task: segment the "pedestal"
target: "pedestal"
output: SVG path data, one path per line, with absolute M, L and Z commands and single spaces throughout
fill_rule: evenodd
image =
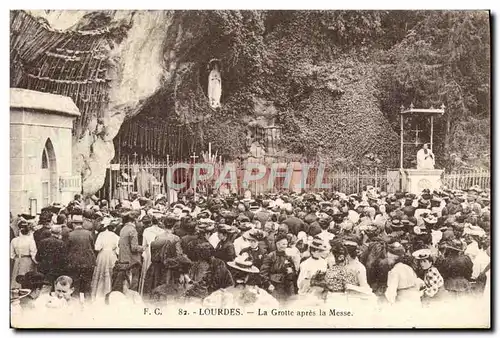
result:
M 440 189 L 442 184 L 441 179 L 442 174 L 444 170 L 435 169 L 433 170 L 404 169 L 401 169 L 403 187 L 403 191 L 418 194 L 422 192 L 422 190 L 426 189 L 435 190 Z

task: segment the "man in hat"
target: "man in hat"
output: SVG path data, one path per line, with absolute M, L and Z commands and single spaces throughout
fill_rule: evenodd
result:
M 121 230 L 119 236 L 120 236 L 119 245 L 119 252 L 118 261 L 122 263 L 128 263 L 128 269 L 130 276 L 131 283 L 130 285 L 130 289 L 137 292 L 139 285 L 139 279 L 141 271 L 142 262 L 141 255 L 145 248 L 138 243 L 138 233 L 136 229 L 136 220 L 138 216 L 137 212 L 133 211 L 124 214 L 123 221 L 124 225 Z
M 36 256 L 36 259 L 38 263 L 38 270 L 45 275 L 46 279 L 51 287 L 59 275 L 60 276 L 66 273 L 66 245 L 62 238 L 62 229 L 60 225 L 52 225 L 51 230 L 51 237 L 41 240 Z
M 313 290 L 310 285 L 310 281 L 311 277 L 319 271 L 325 273 L 328 267 L 327 261 L 323 258 L 325 252 L 329 251 L 323 240 L 318 238 L 319 239 L 313 239 L 309 246 L 310 257 L 303 261 L 300 265 L 299 273 L 297 281 L 298 291 L 298 295 L 303 295 L 311 293 Z
M 68 273 L 73 281 L 76 293 L 84 293 L 86 298 L 90 297 L 91 280 L 93 275 L 93 270 L 96 263 L 96 257 L 94 249 L 94 244 L 93 235 L 90 231 L 83 229 L 83 216 L 76 214 L 77 215 L 72 215 L 71 220 L 74 230 L 69 235 L 67 246 L 67 265 Z

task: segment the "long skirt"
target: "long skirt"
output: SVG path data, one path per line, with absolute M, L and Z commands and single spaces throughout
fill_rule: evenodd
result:
M 166 269 L 162 262 L 152 262 L 147 271 L 143 287 L 143 298 L 150 299 L 152 295 L 152 291 L 157 287 L 165 283 L 166 273 Z
M 12 271 L 11 288 L 21 288 L 20 284 L 16 282 L 16 277 L 19 275 L 23 275 L 30 271 L 34 271 L 35 267 L 35 265 L 31 257 L 32 256 L 25 256 L 21 257 L 15 258 L 13 267 Z
M 106 295 L 111 292 L 112 284 L 112 274 L 114 266 L 117 260 L 117 257 L 114 251 L 108 250 L 102 250 L 98 254 L 91 284 L 91 291 L 92 299 L 94 300 L 98 298 L 101 299 L 105 298 Z
M 141 273 L 139 285 L 139 294 L 142 296 L 144 292 L 144 286 L 146 278 L 146 275 L 150 265 L 151 265 L 151 255 L 149 251 L 146 251 L 143 257 L 144 257 Z

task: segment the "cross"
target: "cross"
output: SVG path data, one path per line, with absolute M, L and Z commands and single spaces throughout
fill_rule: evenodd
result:
M 193 160 L 193 164 L 195 162 L 198 157 L 199 156 L 194 155 L 196 154 L 194 152 L 192 156 L 189 157 Z
M 133 155 L 134 157 L 134 163 L 138 163 L 137 162 L 136 160 L 138 155 L 135 151 Z
M 410 131 L 414 131 L 416 135 L 415 141 L 415 145 L 418 145 L 418 139 L 419 141 L 418 137 L 419 133 L 420 132 L 424 130 L 420 130 L 416 129 L 417 130 L 412 130 Z

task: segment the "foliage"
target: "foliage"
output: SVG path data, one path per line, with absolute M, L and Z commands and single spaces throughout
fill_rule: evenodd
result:
M 460 157 L 484 156 L 484 152 L 489 152 L 489 128 L 484 128 L 473 133 L 463 133 L 463 125 L 478 125 L 487 126 L 490 118 L 490 52 L 489 17 L 487 12 L 470 12 L 448 11 L 446 12 L 429 12 L 407 35 L 402 41 L 394 46 L 384 56 L 385 66 L 381 68 L 378 94 L 382 109 L 386 114 L 387 118 L 393 122 L 393 126 L 397 125 L 397 113 L 401 105 L 407 106 L 411 103 L 422 108 L 437 107 L 444 103 L 446 107 L 446 117 L 436 120 L 436 129 L 437 149 L 437 157 L 446 160 L 449 154 L 456 154 Z M 453 165 L 443 161 L 442 165 Z
M 446 154 L 455 154 L 461 161 L 439 163 L 446 166 L 473 159 L 476 164 L 488 163 L 490 103 L 489 17 L 487 12 L 439 11 L 181 11 L 175 13 L 165 50 L 166 59 L 174 71 L 173 81 L 164 84 L 172 94 L 172 101 L 163 109 L 174 110 L 179 118 L 196 119 L 203 116 L 205 123 L 201 132 L 202 144 L 210 143 L 226 156 L 236 156 L 244 151 L 246 122 L 257 114 L 255 102 L 261 100 L 272 102 L 278 113 L 277 121 L 283 128 L 283 148 L 290 154 L 329 159 L 333 163 L 376 166 L 396 166 L 399 158 L 399 125 L 398 114 L 401 104 L 426 108 L 446 105 L 446 116 L 435 121 L 435 150 L 438 159 L 447 159 Z M 223 87 L 222 108 L 214 111 L 209 108 L 206 97 L 206 65 L 211 58 L 221 59 Z

